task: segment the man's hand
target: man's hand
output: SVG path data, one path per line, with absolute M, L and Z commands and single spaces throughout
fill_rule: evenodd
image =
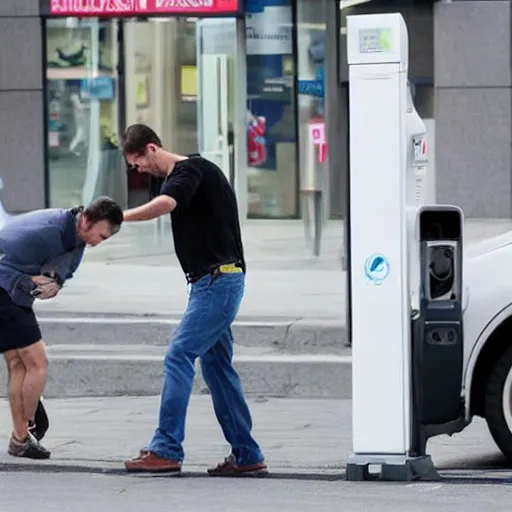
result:
M 40 276 L 36 276 L 32 277 L 32 281 L 38 286 L 45 285 L 55 281 L 53 279 L 47 276 L 43 275 L 38 275 Z
M 46 276 L 36 276 L 31 279 L 37 285 L 37 289 L 35 291 L 36 297 L 43 300 L 52 298 L 57 295 L 61 288 L 55 280 L 50 278 Z

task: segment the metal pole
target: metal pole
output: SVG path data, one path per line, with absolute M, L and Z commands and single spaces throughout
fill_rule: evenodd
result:
M 340 63 L 345 61 L 341 55 L 341 12 L 339 2 L 328 0 L 324 0 L 326 4 L 326 44 L 325 73 L 325 103 L 326 133 L 328 148 L 329 181 L 332 190 L 326 190 L 331 200 L 337 191 L 332 188 L 337 182 L 333 178 L 337 172 L 341 173 L 341 194 L 343 222 L 343 242 L 340 246 L 342 270 L 346 272 L 346 320 L 347 346 L 351 346 L 351 311 L 350 298 L 351 294 L 350 247 L 350 216 L 349 177 L 348 166 L 343 163 L 349 159 L 340 148 L 345 148 L 349 151 L 349 145 L 343 134 L 343 124 L 347 123 L 347 119 L 343 119 L 343 111 L 347 111 L 343 104 Z
M 234 102 L 234 121 L 233 125 L 234 135 L 234 159 L 235 165 L 234 184 L 239 210 L 240 222 L 243 224 L 247 218 L 248 207 L 247 144 L 247 76 L 245 22 L 245 18 L 238 18 L 236 22 L 236 36 L 237 40 L 235 58 L 235 64 L 237 71 L 235 85 Z

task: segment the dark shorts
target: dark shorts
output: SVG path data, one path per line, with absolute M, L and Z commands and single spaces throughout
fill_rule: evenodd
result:
M 42 337 L 39 325 L 32 309 L 19 306 L 14 303 L 9 295 L 4 289 L 0 288 L 0 354 L 12 349 L 25 348 L 38 342 Z

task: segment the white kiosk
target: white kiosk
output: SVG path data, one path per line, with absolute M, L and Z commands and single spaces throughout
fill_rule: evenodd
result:
M 425 454 L 426 441 L 429 436 L 458 430 L 453 424 L 459 416 L 460 384 L 462 368 L 462 321 L 460 303 L 462 276 L 462 212 L 454 206 L 425 205 L 425 164 L 427 160 L 426 130 L 413 105 L 408 82 L 408 38 L 406 25 L 400 14 L 347 16 L 347 38 L 349 71 L 350 161 L 350 203 L 348 224 L 350 239 L 351 328 L 353 365 L 353 454 L 349 457 L 346 478 L 351 481 L 371 478 L 369 468 L 373 465 L 381 466 L 380 478 L 385 480 L 440 479 L 430 457 Z

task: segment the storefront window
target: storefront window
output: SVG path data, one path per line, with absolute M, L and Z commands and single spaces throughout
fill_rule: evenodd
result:
M 126 100 L 126 125 L 137 123 L 149 124 L 159 135 L 165 148 L 184 154 L 198 152 L 197 122 L 196 43 L 195 22 L 192 18 L 150 18 L 146 21 L 130 20 L 125 23 L 125 64 Z M 130 207 L 147 202 L 150 188 L 154 188 L 153 192 L 157 194 L 159 184 L 150 182 L 148 175 L 128 172 L 128 199 Z
M 247 85 L 248 190 L 249 197 L 248 212 L 249 217 L 294 217 L 297 213 L 297 152 L 294 79 L 295 71 L 293 49 L 292 24 L 292 8 L 290 0 L 273 1 L 267 0 L 247 0 L 246 5 Z
M 57 20 L 47 20 L 47 94 L 50 207 L 68 207 L 87 203 L 94 197 L 110 188 L 121 194 L 120 186 L 111 184 L 113 180 L 122 182 L 122 160 L 116 146 L 118 126 L 117 115 L 117 78 L 116 73 L 117 59 L 116 34 L 113 21 L 101 21 L 94 19 L 65 18 Z
M 164 18 L 109 20 L 67 18 L 47 21 L 47 74 L 50 207 L 66 207 L 87 203 L 94 197 L 104 193 L 113 197 L 124 207 L 133 207 L 148 201 L 151 193 L 158 191 L 158 184 L 151 182 L 147 175 L 128 171 L 118 146 L 119 114 L 126 125 L 141 123 L 149 124 L 161 137 L 164 147 L 182 154 L 200 153 L 215 162 L 229 175 L 231 168 L 229 133 L 233 128 L 233 101 L 237 75 L 235 66 L 236 24 L 234 18 L 210 19 L 201 20 L 193 17 L 168 17 Z M 117 62 L 119 51 L 117 46 L 118 26 L 123 22 L 123 80 L 119 81 Z
M 315 0 L 298 0 L 297 5 L 298 89 L 298 113 L 301 180 L 301 189 L 308 190 L 324 187 L 322 181 L 326 156 L 325 131 L 325 110 L 324 106 L 325 90 L 324 77 L 326 42 L 325 7 L 324 2 L 319 2 Z
M 144 21 L 129 20 L 125 26 L 126 124 L 139 123 L 150 124 L 160 136 L 164 147 L 181 154 L 199 153 L 217 164 L 229 177 L 230 165 L 228 141 L 228 131 L 233 122 L 233 95 L 236 72 L 234 64 L 234 55 L 236 44 L 236 23 L 233 18 L 203 19 L 181 17 L 177 18 L 155 18 Z M 148 187 L 152 187 L 147 176 L 131 172 L 128 177 L 129 203 L 133 206 L 148 200 Z

